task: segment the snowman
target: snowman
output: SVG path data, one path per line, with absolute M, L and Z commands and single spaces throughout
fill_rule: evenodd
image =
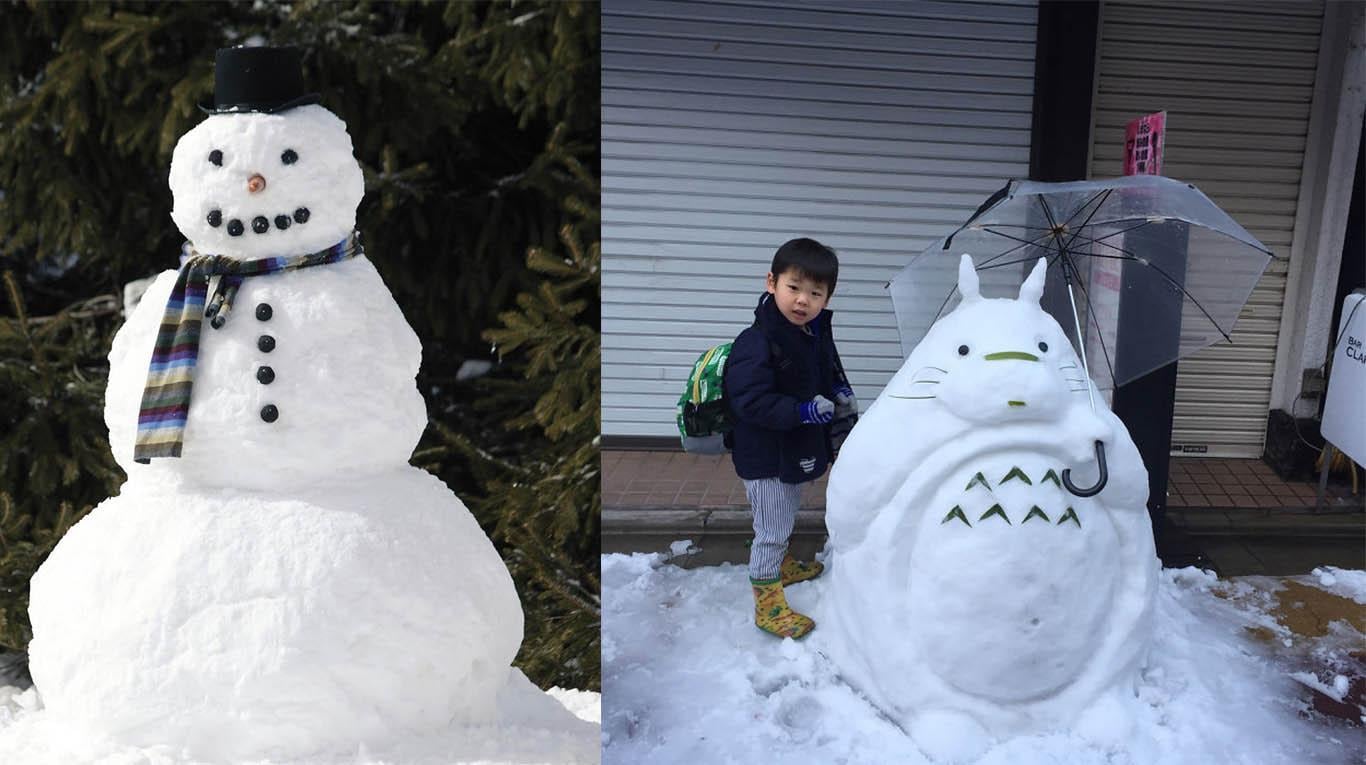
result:
M 158 276 L 113 342 L 105 414 L 114 455 L 129 477 L 117 496 L 103 502 L 65 536 L 32 580 L 30 670 L 48 714 L 129 745 L 176 747 L 190 757 L 212 760 L 298 756 L 370 746 L 451 726 L 505 724 L 514 709 L 554 705 L 510 665 L 522 639 L 522 610 L 511 579 L 497 552 L 464 506 L 438 479 L 406 462 L 428 422 L 415 381 L 422 348 L 352 231 L 364 184 L 344 123 L 303 90 L 299 53 L 286 48 L 236 48 L 218 51 L 214 109 L 178 142 L 171 161 L 172 219 L 188 239 L 182 268 Z
M 962 256 L 959 275 L 960 305 L 932 327 L 849 436 L 831 475 L 827 498 L 832 576 L 821 622 L 831 655 L 846 677 L 938 759 L 969 758 L 993 738 L 1076 727 L 1090 709 L 1107 711 L 1134 701 L 1133 687 L 1149 643 L 1158 564 L 1146 507 L 1148 475 L 1124 426 L 1102 403 L 1093 410 L 1087 395 L 1092 384 L 1059 325 L 1040 308 L 1046 264 L 1040 259 L 1014 299 L 984 299 L 971 258 Z M 1099 440 L 1109 456 L 1109 479 L 1095 496 L 1079 496 L 1067 486 L 1090 486 L 1098 476 L 1092 449 Z

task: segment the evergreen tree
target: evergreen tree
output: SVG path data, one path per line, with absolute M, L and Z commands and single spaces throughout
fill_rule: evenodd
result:
M 556 246 L 561 229 L 585 218 L 567 202 L 597 175 L 598 78 L 596 7 L 580 2 L 502 0 L 472 3 L 8 3 L 0 6 L 0 270 L 10 274 L 0 319 L 0 606 L 0 648 L 21 649 L 30 637 L 25 614 L 28 576 L 73 519 L 116 490 L 123 477 L 111 460 L 101 413 L 108 352 L 124 284 L 174 266 L 182 238 L 171 222 L 167 169 L 175 141 L 203 117 L 197 105 L 212 102 L 214 50 L 248 42 L 301 47 L 306 81 L 347 124 L 367 183 L 357 222 L 369 254 L 425 346 L 420 383 L 432 422 L 414 462 L 435 472 L 469 503 L 508 561 L 527 604 L 527 624 L 565 615 L 540 598 L 539 572 L 522 562 L 545 557 L 518 547 L 538 542 L 512 532 L 528 509 L 488 459 L 526 471 L 579 469 L 575 464 L 546 459 L 551 436 L 508 429 L 508 410 L 476 405 L 487 391 L 538 387 L 515 359 L 483 380 L 467 380 L 459 373 L 465 360 L 493 359 L 484 333 L 542 278 L 526 263 L 527 250 Z M 532 680 L 595 688 L 597 658 L 568 653 L 588 646 L 531 628 L 525 651 Z M 565 571 L 596 569 L 596 520 L 579 526 L 592 541 L 564 539 Z M 582 603 L 570 621 L 596 620 L 596 581 L 585 577 Z M 578 313 L 577 324 L 593 327 L 595 309 Z M 453 437 L 471 448 L 448 449 Z

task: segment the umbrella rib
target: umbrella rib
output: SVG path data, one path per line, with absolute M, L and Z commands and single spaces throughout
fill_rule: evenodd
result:
M 1017 237 L 982 226 L 981 230 L 1018 242 L 1024 243 L 1020 247 L 1031 245 L 1039 246 L 1041 241 L 1047 238 L 1051 233 L 1051 229 L 1046 230 L 1045 234 L 1033 240 L 1028 240 Z M 994 257 L 999 257 L 1014 251 L 1013 249 L 1000 254 Z M 1018 246 L 1015 250 L 1019 250 Z
M 982 229 L 1004 237 L 1023 242 L 1023 244 L 1018 245 L 985 261 L 982 267 L 975 267 L 975 270 L 994 267 L 986 265 L 996 259 L 1007 255 L 1030 245 L 1038 245 L 1039 240 L 1029 241 L 1018 239 L 1014 237 L 987 229 Z M 935 316 L 936 320 L 941 316 L 944 309 L 954 293 L 954 288 L 949 291 L 936 312 Z
M 1082 279 L 1077 279 L 1076 282 L 1086 301 L 1086 308 L 1087 314 L 1095 328 L 1097 333 L 1097 338 L 1101 347 L 1103 356 L 1110 374 L 1110 382 L 1113 387 L 1115 377 L 1114 366 L 1107 349 L 1100 324 L 1095 315 L 1089 293 L 1081 283 Z M 1085 353 L 1084 339 L 1078 337 L 1081 352 Z M 1071 262 L 1071 256 L 1061 252 L 1060 257 L 1067 257 Z M 1076 271 L 1076 264 L 1072 262 L 1072 268 Z
M 1048 204 L 1045 196 L 1041 195 L 1038 198 L 1040 202 L 1042 209 L 1049 224 L 1051 230 L 1057 229 L 1057 223 Z
M 1124 253 L 1124 256 L 1104 255 L 1093 253 L 1086 256 L 1106 259 L 1129 260 L 1154 270 L 1182 293 L 1216 328 L 1225 339 L 1232 343 L 1231 336 L 1226 332 L 1222 328 L 1197 299 L 1180 283 L 1168 274 L 1165 270 L 1148 260 L 1139 258 L 1126 250 L 1103 242 L 1098 242 L 1104 246 L 1110 247 Z
M 1111 192 L 1111 189 L 1106 189 L 1103 193 L 1095 197 L 1090 200 L 1073 214 L 1064 225 L 1065 226 L 1083 209 L 1097 199 L 1099 200 L 1091 212 L 1076 230 L 1072 233 L 1067 242 L 1061 249 L 1068 249 L 1079 234 L 1081 230 L 1085 228 L 1103 205 Z

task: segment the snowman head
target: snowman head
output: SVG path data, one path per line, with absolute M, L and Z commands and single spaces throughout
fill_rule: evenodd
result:
M 212 115 L 182 137 L 173 151 L 169 180 L 174 202 L 171 218 L 198 251 L 250 260 L 273 256 L 308 254 L 338 243 L 354 228 L 356 212 L 364 191 L 362 170 L 353 155 L 350 137 L 342 120 L 321 106 L 310 104 L 275 113 L 221 113 Z
M 1044 287 L 1046 262 L 1040 259 L 1022 285 L 1017 298 L 988 299 L 981 295 L 979 279 L 970 256 L 961 256 L 958 287 L 963 301 L 949 314 L 934 324 L 887 387 L 886 396 L 912 404 L 940 404 L 959 419 L 983 425 L 1000 425 L 1012 422 L 1058 420 L 1070 406 L 1088 401 L 1086 376 L 1071 344 L 1056 321 L 1039 306 Z

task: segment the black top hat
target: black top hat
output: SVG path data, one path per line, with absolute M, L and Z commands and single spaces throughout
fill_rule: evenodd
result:
M 319 93 L 306 93 L 302 76 L 301 53 L 296 47 L 239 47 L 219 49 L 216 53 L 214 107 L 200 106 L 201 110 L 210 114 L 253 112 L 264 113 L 276 113 L 300 106 L 320 102 Z

